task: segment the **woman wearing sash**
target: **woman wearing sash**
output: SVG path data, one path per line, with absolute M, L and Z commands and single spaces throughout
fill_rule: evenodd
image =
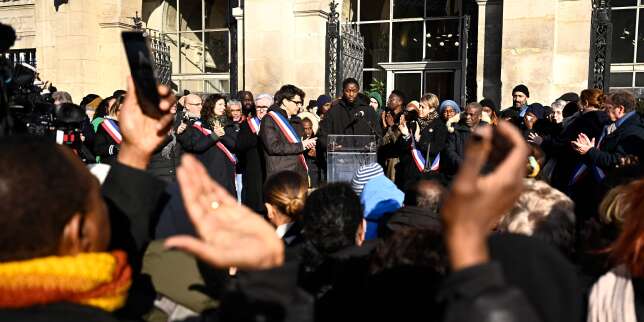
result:
M 300 89 L 293 85 L 285 85 L 275 94 L 275 103 L 269 110 L 267 116 L 262 119 L 260 131 L 260 135 L 263 147 L 266 164 L 266 172 L 267 178 L 278 172 L 288 170 L 296 172 L 307 178 L 308 176 L 308 168 L 303 153 L 307 149 L 314 147 L 317 139 L 301 140 L 303 132 L 301 121 L 297 116 L 299 109 L 303 104 L 305 93 Z
M 177 139 L 185 152 L 195 154 L 206 167 L 210 176 L 226 189 L 231 195 L 236 196 L 235 181 L 235 170 L 237 159 L 233 153 L 237 136 L 233 126 L 229 123 L 225 114 L 226 105 L 226 101 L 225 97 L 219 94 L 214 94 L 207 97 L 203 103 L 200 119 L 191 124 L 182 124 L 177 131 L 178 134 Z
M 100 157 L 100 162 L 109 165 L 113 165 L 116 161 L 122 138 L 119 126 L 118 118 L 119 112 L 125 96 L 120 96 L 113 104 L 109 106 L 107 111 L 108 113 L 98 127 L 95 138 L 94 147 L 94 154 L 98 157 Z
M 265 213 L 265 208 L 263 200 L 263 186 L 265 179 L 265 165 L 263 151 L 260 142 L 259 135 L 259 131 L 261 127 L 261 121 L 267 113 L 269 108 L 273 103 L 273 96 L 269 94 L 260 94 L 257 97 L 249 115 L 241 125 L 238 133 L 237 148 L 236 152 L 239 158 L 239 167 L 245 170 L 242 180 L 242 203 L 248 207 L 259 213 Z

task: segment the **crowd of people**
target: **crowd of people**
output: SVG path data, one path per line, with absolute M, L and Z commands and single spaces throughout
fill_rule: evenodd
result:
M 273 94 L 242 91 L 230 98 L 221 94 L 176 93 L 159 86 L 161 118 L 144 114 L 130 78 L 127 87 L 106 98 L 90 93 L 76 106 L 67 92 L 52 93 L 57 115 L 81 111 L 84 116 L 79 128 L 84 158 L 79 151 L 34 137 L 16 135 L 0 138 L 0 196 L 3 215 L 0 221 L 0 321 L 341 321 L 345 320 L 456 321 L 644 321 L 644 178 L 644 120 L 636 98 L 630 92 L 589 89 L 563 95 L 547 106 L 531 101 L 529 89 L 523 84 L 512 89 L 513 106 L 503 109 L 490 99 L 462 104 L 429 93 L 417 98 L 394 89 L 384 102 L 385 93 L 362 91 L 357 80 L 350 78 L 343 81 L 341 97 L 320 96 L 305 105 L 306 93 L 295 85 L 284 85 Z M 360 165 L 350 182 L 327 182 L 329 135 L 371 135 L 377 143 L 377 162 Z

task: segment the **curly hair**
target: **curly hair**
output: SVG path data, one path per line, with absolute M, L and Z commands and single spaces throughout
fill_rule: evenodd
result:
M 275 103 L 279 106 L 281 105 L 283 100 L 285 99 L 290 100 L 297 95 L 299 95 L 301 100 L 304 101 L 305 96 L 305 92 L 299 88 L 293 85 L 288 84 L 283 86 L 276 92 L 274 97 L 275 99 Z
M 219 100 L 224 100 L 224 104 L 227 104 L 227 100 L 225 96 L 220 94 L 212 94 L 207 96 L 203 102 L 203 106 L 201 110 L 201 119 L 209 123 L 213 120 L 218 117 L 214 111 L 216 104 Z

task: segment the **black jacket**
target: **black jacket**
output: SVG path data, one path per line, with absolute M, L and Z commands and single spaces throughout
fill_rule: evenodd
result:
M 304 148 L 302 143 L 289 143 L 289 142 L 273 119 L 270 115 L 266 115 L 262 120 L 260 130 L 260 136 L 263 146 L 264 157 L 266 162 L 266 178 L 280 171 L 289 170 L 299 173 L 306 178 L 308 174 L 299 157 L 303 156 Z M 295 130 L 299 138 L 302 138 L 303 129 L 299 117 L 295 116 L 288 121 Z M 275 112 L 281 114 L 284 118 L 288 119 L 287 112 L 276 106 L 272 106 L 268 112 Z
M 555 188 L 562 191 L 566 191 L 574 170 L 577 165 L 582 162 L 582 158 L 572 147 L 571 142 L 577 139 L 578 135 L 582 133 L 586 134 L 589 138 L 598 140 L 603 130 L 604 126 L 611 123 L 606 113 L 602 111 L 594 111 L 580 115 L 559 134 L 545 139 L 541 146 L 549 158 L 555 158 L 557 163 L 552 174 L 551 181 L 551 185 Z
M 421 153 L 426 160 L 429 153 L 429 160 L 426 161 L 428 170 L 431 166 L 431 163 L 444 149 L 447 144 L 447 138 L 448 132 L 445 124 L 437 119 L 421 130 L 419 142 L 416 142 L 416 147 Z M 412 158 L 411 149 L 411 135 L 406 141 L 401 135 L 396 143 L 400 160 L 396 167 L 396 175 L 395 179 L 397 187 L 403 191 L 406 191 L 407 186 L 421 177 L 422 173 L 418 168 Z M 416 124 L 410 125 L 410 134 L 414 133 Z
M 94 147 L 93 151 L 96 156 L 100 158 L 101 163 L 103 163 L 111 165 L 115 164 L 118 153 L 120 147 L 120 143 L 117 143 L 108 133 L 105 129 L 102 122 L 98 127 L 94 141 Z M 114 121 L 117 125 L 118 125 L 118 121 Z
M 588 151 L 586 160 L 592 164 L 600 167 L 605 171 L 610 171 L 616 168 L 619 163 L 620 157 L 630 155 L 639 157 L 640 161 L 644 159 L 644 127 L 641 117 L 636 112 L 624 121 L 615 131 L 610 134 L 605 136 L 600 144 L 599 148 L 593 148 Z
M 167 182 L 174 182 L 176 179 L 176 170 L 180 163 L 181 150 L 181 146 L 177 141 L 175 135 L 168 135 L 165 140 L 157 149 L 151 157 L 150 162 L 147 168 L 148 172 L 157 177 Z
M 264 213 L 263 194 L 263 184 L 266 178 L 265 176 L 266 172 L 264 157 L 260 140 L 258 134 L 254 134 L 246 121 L 240 127 L 236 149 L 239 162 L 239 167 L 245 170 L 242 180 L 242 203 L 257 212 Z
M 204 134 L 193 125 L 189 125 L 184 132 L 178 135 L 177 139 L 180 144 L 184 152 L 195 154 L 205 166 L 210 176 L 227 190 L 231 195 L 236 196 L 235 181 L 235 165 L 217 145 L 217 143 L 222 143 L 232 154 L 235 148 L 236 133 L 232 125 L 225 126 L 225 135 L 219 138 L 214 132 L 210 135 Z M 202 127 L 209 130 L 212 130 L 209 125 L 202 121 Z
M 352 104 L 343 99 L 337 100 L 333 103 L 329 111 L 325 114 L 324 119 L 320 122 L 320 126 L 317 134 L 319 138 L 318 145 L 318 151 L 326 152 L 328 135 L 332 134 L 343 135 L 371 135 L 382 136 L 382 130 L 379 119 L 379 115 L 369 105 L 370 99 L 365 95 L 360 93 L 356 101 Z M 364 112 L 364 116 L 355 116 L 359 112 Z
M 9 322 L 22 322 L 26 321 L 35 322 L 84 322 L 88 321 L 99 322 L 114 322 L 118 321 L 112 314 L 103 310 L 85 305 L 64 302 L 66 303 L 57 303 L 21 309 L 0 309 L 0 321 Z
M 445 151 L 441 156 L 441 161 L 440 165 L 441 171 L 448 175 L 455 175 L 463 161 L 465 145 L 471 134 L 471 129 L 460 122 L 454 125 L 454 132 L 449 134 Z M 481 120 L 480 125 L 488 124 L 482 121 Z

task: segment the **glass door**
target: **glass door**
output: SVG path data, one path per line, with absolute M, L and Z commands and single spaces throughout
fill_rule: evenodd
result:
M 423 73 L 420 71 L 406 71 L 402 72 L 394 72 L 394 86 L 393 88 L 401 91 L 405 94 L 406 98 L 406 102 L 413 100 L 419 100 L 422 94 L 422 79 Z
M 441 101 L 449 99 L 458 101 L 460 98 L 455 89 L 461 88 L 459 84 L 455 84 L 461 79 L 455 76 L 456 71 L 452 70 L 442 70 L 436 71 L 433 70 L 424 72 L 424 93 L 432 93 L 438 96 Z

